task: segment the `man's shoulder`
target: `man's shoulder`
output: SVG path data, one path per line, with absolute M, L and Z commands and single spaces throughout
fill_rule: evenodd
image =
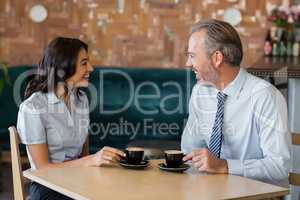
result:
M 244 91 L 247 95 L 251 99 L 253 104 L 258 105 L 262 105 L 270 107 L 268 108 L 273 108 L 277 106 L 285 106 L 286 104 L 286 100 L 282 93 L 273 85 L 269 82 L 261 78 L 255 76 L 249 73 L 248 72 L 247 79 L 247 80 L 245 84 Z
M 245 91 L 251 95 L 262 93 L 262 94 L 271 93 L 277 93 L 278 91 L 278 89 L 274 87 L 271 83 L 259 77 L 253 75 L 247 72 L 246 73 L 247 78 L 244 87 Z

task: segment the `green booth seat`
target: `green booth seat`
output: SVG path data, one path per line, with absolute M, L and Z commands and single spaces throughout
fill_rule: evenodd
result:
M 8 127 L 16 124 L 18 111 L 20 103 L 24 100 L 24 92 L 29 79 L 33 76 L 29 75 L 34 72 L 33 66 L 13 66 L 8 68 L 8 73 L 9 81 L 5 81 L 3 89 L 0 94 L 0 150 L 10 150 L 9 136 Z M 0 79 L 3 79 L 4 75 L 4 72 L 2 68 L 0 68 Z M 21 146 L 22 152 L 25 150 L 24 146 Z
M 180 148 L 180 140 L 183 129 L 188 116 L 188 103 L 192 88 L 196 81 L 192 71 L 183 69 L 169 69 L 149 68 L 145 69 L 137 68 L 95 68 L 94 72 L 90 75 L 91 86 L 86 91 L 90 100 L 96 99 L 96 105 L 91 102 L 90 106 L 91 110 L 90 116 L 91 120 L 90 132 L 91 152 L 95 152 L 104 145 L 108 145 L 122 149 L 128 146 L 139 146 L 146 147 L 147 152 L 152 153 L 157 155 L 151 157 L 158 157 L 162 155 L 162 150 L 167 149 Z
M 97 151 L 104 146 L 110 146 L 123 149 L 129 146 L 140 146 L 145 147 L 150 156 L 154 152 L 160 150 L 179 148 L 180 140 L 183 129 L 188 116 L 188 103 L 192 88 L 196 81 L 194 75 L 191 70 L 181 69 L 139 68 L 97 67 L 90 76 L 90 86 L 82 89 L 86 92 L 90 102 L 90 127 L 89 131 L 90 151 L 92 153 Z M 11 85 L 6 85 L 0 97 L 0 140 L 1 138 L 0 149 L 9 150 L 9 140 L 7 128 L 11 125 L 16 125 L 19 102 L 15 102 L 14 97 L 14 87 L 19 84 L 17 80 L 24 72 L 30 74 L 35 66 L 17 66 L 9 68 L 9 73 Z M 24 92 L 26 85 L 31 77 L 28 75 L 21 85 L 19 91 L 15 92 L 23 97 Z

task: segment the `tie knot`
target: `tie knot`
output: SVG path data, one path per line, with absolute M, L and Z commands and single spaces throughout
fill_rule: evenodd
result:
M 225 102 L 226 98 L 227 98 L 227 94 L 226 94 L 222 92 L 218 92 L 217 97 L 218 101 L 221 102 L 219 101 Z

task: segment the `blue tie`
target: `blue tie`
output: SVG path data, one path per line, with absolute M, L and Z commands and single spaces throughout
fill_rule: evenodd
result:
M 212 133 L 209 144 L 209 151 L 218 158 L 220 158 L 221 147 L 222 141 L 222 130 L 223 124 L 224 110 L 224 106 L 227 95 L 225 93 L 219 92 L 218 92 L 217 96 L 218 102 L 216 115 L 214 125 L 212 131 Z

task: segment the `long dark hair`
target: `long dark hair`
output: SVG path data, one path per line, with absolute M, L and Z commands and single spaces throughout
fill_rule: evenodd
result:
M 29 97 L 35 92 L 40 91 L 44 93 L 52 92 L 56 90 L 58 83 L 65 83 L 68 78 L 75 74 L 76 70 L 76 64 L 77 60 L 80 50 L 85 49 L 88 53 L 88 45 L 80 40 L 71 38 L 57 37 L 49 43 L 44 52 L 43 56 L 38 65 L 37 73 L 33 79 L 29 83 L 25 91 L 25 98 Z M 79 90 L 77 90 L 77 97 L 79 94 Z M 66 83 L 65 85 L 65 90 L 67 90 Z

